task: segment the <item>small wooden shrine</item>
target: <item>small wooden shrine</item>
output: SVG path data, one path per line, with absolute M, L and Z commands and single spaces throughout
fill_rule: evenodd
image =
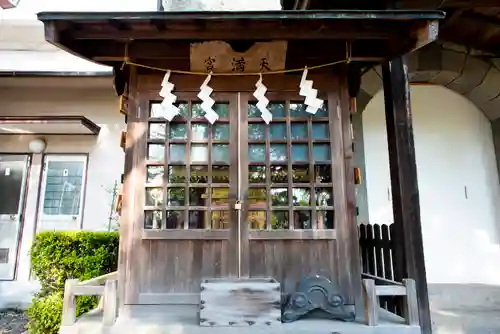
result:
M 423 258 L 407 73 L 402 56 L 435 40 L 443 13 L 438 11 L 366 11 L 348 10 L 231 12 L 42 13 L 37 16 L 45 24 L 46 40 L 67 51 L 115 69 L 115 87 L 124 104 L 119 108 L 126 114 L 124 189 L 120 225 L 120 255 L 118 275 L 119 300 L 122 309 L 135 305 L 189 305 L 200 326 L 288 325 L 310 316 L 312 311 L 322 311 L 330 320 L 330 332 L 336 328 L 335 321 L 353 321 L 358 318 L 373 319 L 376 308 L 363 311 L 363 304 L 372 302 L 387 289 L 372 290 L 366 283 L 363 296 L 356 215 L 354 149 L 350 115 L 356 111 L 355 99 L 363 70 L 382 62 L 391 168 L 399 252 L 396 259 L 405 270 L 398 275 L 415 281 L 419 307 L 406 324 L 430 328 L 428 303 Z

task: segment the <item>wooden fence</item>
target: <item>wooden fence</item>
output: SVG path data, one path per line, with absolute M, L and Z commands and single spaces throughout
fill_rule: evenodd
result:
M 62 325 L 60 333 L 73 333 L 71 326 L 75 324 L 77 310 L 75 296 L 101 296 L 97 310 L 102 310 L 103 315 L 102 320 L 102 326 L 107 327 L 112 326 L 116 320 L 118 309 L 118 302 L 117 281 L 118 273 L 117 271 L 82 282 L 76 279 L 70 279 L 66 280 L 65 285 L 63 306 L 62 315 Z M 65 329 L 66 325 L 70 329 Z
M 364 278 L 379 279 L 380 283 L 387 282 L 394 282 L 403 283 L 393 275 L 395 271 L 393 256 L 394 246 L 392 238 L 392 229 L 390 225 L 367 224 L 361 224 L 359 227 L 359 239 L 362 264 L 362 270 Z M 397 296 L 380 296 L 380 303 L 381 306 L 391 312 L 402 315 L 403 311 L 403 302 L 401 298 Z

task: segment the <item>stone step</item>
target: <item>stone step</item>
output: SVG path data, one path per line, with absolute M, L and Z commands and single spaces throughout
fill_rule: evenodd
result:
M 399 317 L 393 317 L 381 311 L 379 325 L 372 327 L 364 325 L 361 321 L 353 322 L 344 322 L 321 319 L 314 319 L 300 320 L 290 323 L 267 326 L 263 325 L 240 327 L 199 327 L 197 312 L 199 308 L 195 305 L 133 305 L 122 309 L 115 325 L 110 328 L 102 328 L 102 313 L 98 312 L 87 314 L 79 318 L 75 325 L 61 328 L 60 334 L 198 334 L 266 334 L 270 333 L 277 334 L 400 334 L 420 334 L 420 328 L 415 326 L 405 326 Z

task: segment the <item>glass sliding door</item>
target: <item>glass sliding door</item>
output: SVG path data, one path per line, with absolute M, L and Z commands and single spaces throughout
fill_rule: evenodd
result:
M 0 280 L 14 280 L 17 257 L 17 252 L 19 247 L 21 228 L 23 221 L 24 202 L 29 164 L 30 160 L 29 155 L 18 155 L 10 154 L 4 155 L 0 154 Z

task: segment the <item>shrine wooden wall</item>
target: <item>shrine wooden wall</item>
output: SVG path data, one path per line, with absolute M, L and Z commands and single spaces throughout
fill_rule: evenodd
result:
M 178 304 L 188 303 L 197 304 L 199 300 L 200 282 L 204 278 L 234 277 L 234 271 L 231 267 L 229 242 L 224 240 L 144 240 L 141 248 L 142 256 L 147 261 L 141 262 L 139 290 L 139 303 Z M 336 282 L 340 279 L 336 266 L 336 240 L 289 240 L 285 241 L 250 241 L 249 267 L 250 277 L 273 277 L 282 284 L 282 293 L 287 294 L 295 291 L 296 285 L 303 277 L 312 274 L 320 274 Z
M 241 228 L 242 242 L 236 241 L 237 230 L 165 230 L 157 232 L 144 231 L 145 183 L 147 175 L 148 100 L 159 99 L 162 75 L 137 75 L 135 69 L 131 75 L 129 98 L 129 109 L 126 150 L 126 169 L 121 228 L 120 276 L 124 304 L 197 304 L 199 299 L 199 286 L 202 278 L 221 277 L 236 277 L 238 273 L 236 248 L 241 246 L 241 276 L 262 277 L 273 277 L 282 284 L 282 293 L 293 292 L 302 277 L 312 274 L 321 274 L 338 284 L 348 304 L 360 303 L 361 282 L 357 227 L 355 222 L 356 208 L 354 193 L 353 153 L 348 92 L 345 76 L 331 73 L 309 76 L 315 79 L 314 86 L 326 97 L 329 110 L 327 120 L 331 138 L 331 161 L 334 220 L 334 228 L 321 230 L 287 230 L 249 231 L 248 224 L 244 219 L 248 216 L 248 210 L 243 208 Z M 241 92 L 250 93 L 255 90 L 256 77 L 214 77 L 209 84 L 217 92 Z M 263 79 L 270 93 L 289 92 L 298 93 L 300 79 L 299 75 L 270 75 Z M 197 92 L 204 78 L 199 76 L 179 76 L 172 79 L 178 92 Z M 248 190 L 244 180 L 241 187 Z M 230 198 L 230 205 L 234 204 L 235 198 Z M 230 222 L 237 227 L 237 221 Z M 230 217 L 237 218 L 233 212 Z

